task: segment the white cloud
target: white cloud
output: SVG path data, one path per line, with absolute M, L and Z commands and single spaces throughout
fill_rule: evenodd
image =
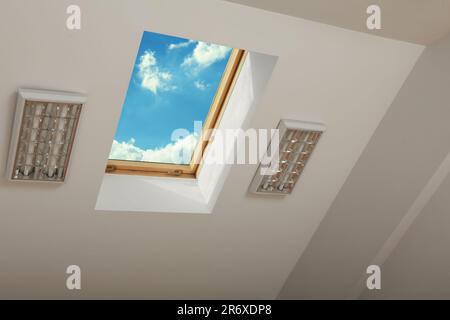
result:
M 109 158 L 111 159 L 137 161 L 185 164 L 190 163 L 191 157 L 198 143 L 197 135 L 191 134 L 172 143 L 167 144 L 165 147 L 154 149 L 149 149 L 145 150 L 135 146 L 135 140 L 133 139 L 127 142 L 119 142 L 115 140 L 113 142 Z
M 202 81 L 198 80 L 194 82 L 194 86 L 198 89 L 200 90 L 204 90 L 209 86 Z
M 136 140 L 132 139 L 128 142 L 119 142 L 115 140 L 113 142 L 109 158 L 118 160 L 121 159 L 121 160 L 140 161 L 142 158 L 142 150 L 134 145 L 135 141 Z
M 206 42 L 199 42 L 194 49 L 192 54 L 186 57 L 181 66 L 190 66 L 194 65 L 202 68 L 206 68 L 216 62 L 221 60 L 225 58 L 227 54 L 231 49 L 227 47 L 214 44 L 204 43 Z
M 168 72 L 161 72 L 157 66 L 157 61 L 154 52 L 150 51 L 146 51 L 140 58 L 140 62 L 138 66 L 139 72 L 139 76 L 141 79 L 141 86 L 149 90 L 155 94 L 157 93 L 158 89 L 163 90 L 170 90 L 174 88 L 169 83 L 172 78 L 172 74 Z
M 169 50 L 172 50 L 187 47 L 196 41 L 190 40 L 187 41 L 174 44 L 170 44 L 168 47 Z

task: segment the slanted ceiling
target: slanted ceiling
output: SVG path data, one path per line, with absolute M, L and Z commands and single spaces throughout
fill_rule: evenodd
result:
M 366 298 L 449 298 L 450 292 L 444 289 L 445 283 L 435 285 L 440 280 L 448 277 L 448 270 L 442 267 L 450 265 L 445 232 L 449 222 L 441 215 L 449 210 L 444 201 L 432 209 L 427 206 L 424 212 L 417 208 L 425 207 L 435 191 L 427 191 L 436 184 L 435 190 L 449 172 L 448 157 L 450 146 L 450 128 L 447 123 L 450 116 L 450 93 L 447 86 L 450 81 L 450 36 L 426 48 L 348 178 L 287 281 L 279 298 L 303 299 L 308 298 L 328 298 L 338 299 L 357 298 L 361 295 Z M 368 291 L 364 282 L 358 283 L 364 277 L 367 266 L 373 264 L 382 265 L 387 258 L 387 277 L 383 279 L 382 292 Z M 419 228 L 418 239 L 405 237 L 402 247 L 407 253 L 394 249 L 407 230 L 416 215 L 422 224 Z M 428 239 L 415 249 L 410 245 L 423 238 L 428 231 Z M 394 253 L 393 259 L 389 259 L 392 249 Z M 431 178 L 432 187 L 427 187 Z M 419 265 L 419 260 L 428 261 Z M 434 285 L 437 292 L 432 293 Z M 425 248 L 432 248 L 425 253 Z
M 68 31 L 65 26 L 66 8 L 73 2 L 68 0 L 21 0 L 3 2 L 0 14 L 0 103 L 0 171 L 4 171 L 17 88 L 22 87 L 77 91 L 88 94 L 88 102 L 83 113 L 66 183 L 60 187 L 31 184 L 14 184 L 0 180 L 0 253 L 3 259 L 0 274 L 0 298 L 275 298 L 291 271 L 422 51 L 421 46 L 378 37 L 220 1 L 208 0 L 179 1 L 149 0 L 79 0 L 83 18 L 81 31 Z M 98 213 L 94 209 L 107 158 L 143 29 L 213 42 L 279 56 L 277 65 L 251 126 L 266 128 L 275 127 L 281 117 L 326 123 L 327 130 L 294 193 L 285 200 L 250 197 L 246 192 L 256 166 L 233 166 L 212 215 L 166 214 Z M 64 289 L 65 269 L 70 264 L 80 265 L 84 276 L 82 292 L 73 293 Z
M 450 0 L 444 0 L 338 0 L 263 0 L 225 0 L 232 2 L 261 9 L 315 21 L 353 30 L 414 43 L 428 45 L 440 39 L 450 32 Z M 381 30 L 368 30 L 366 26 L 366 9 L 373 4 L 379 5 L 381 9 L 382 26 Z

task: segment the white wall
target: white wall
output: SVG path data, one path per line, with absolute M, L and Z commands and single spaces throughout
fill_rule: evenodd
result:
M 361 298 L 368 299 L 450 299 L 450 252 L 449 248 L 450 240 L 450 176 L 447 177 L 439 189 L 424 209 L 387 260 L 382 266 L 382 290 L 365 291 Z
M 419 46 L 374 36 L 216 0 L 76 0 L 82 9 L 82 29 L 74 33 L 66 29 L 66 8 L 73 0 L 19 0 L 2 2 L 0 13 L 0 151 L 0 172 L 4 171 L 16 92 L 19 86 L 85 92 L 90 97 L 83 113 L 70 165 L 70 178 L 60 187 L 13 184 L 0 180 L 0 297 L 117 298 L 269 298 L 275 297 L 327 211 L 423 49 Z M 327 129 L 292 195 L 282 200 L 248 196 L 247 190 L 257 166 L 233 166 L 211 214 L 133 214 L 117 212 L 113 214 L 95 211 L 97 196 L 103 180 L 105 166 L 143 30 L 158 32 L 223 44 L 279 57 L 271 78 L 249 127 L 274 128 L 282 117 L 326 123 Z M 77 296 L 64 288 L 65 268 L 70 264 L 79 264 L 86 276 L 84 289 Z
M 280 294 L 280 298 L 357 298 L 365 286 L 360 280 L 366 276 L 366 267 L 371 265 L 409 209 L 446 157 L 450 149 L 450 127 L 447 122 L 450 117 L 450 91 L 448 87 L 450 80 L 450 35 L 439 42 L 426 48 L 383 119 L 308 246 L 305 252 L 291 273 Z M 410 273 L 418 273 L 423 266 L 428 266 L 421 271 L 432 273 L 435 269 L 441 271 L 435 274 L 436 279 L 445 277 L 444 269 L 447 264 L 438 265 L 441 261 L 437 255 L 435 261 L 426 261 L 426 257 L 432 253 L 446 254 L 446 235 L 437 244 L 439 248 L 424 255 L 422 263 L 416 263 L 426 246 L 433 245 L 428 241 L 415 250 L 412 246 L 403 253 L 397 253 L 402 262 L 394 258 L 399 267 L 393 267 L 392 275 L 383 281 L 381 294 L 385 293 L 389 296 L 390 289 L 403 292 L 411 289 L 411 296 L 421 286 L 414 287 L 414 280 L 402 288 L 403 282 Z M 436 216 L 434 227 L 437 234 L 431 235 L 433 228 L 429 228 L 430 238 L 434 239 L 441 229 L 441 223 L 447 227 L 446 220 L 440 220 L 437 216 L 449 208 L 442 203 L 442 208 L 433 213 L 426 211 L 422 214 Z M 364 290 L 364 298 L 376 297 L 377 292 Z M 398 276 L 398 281 L 389 282 Z M 405 244 L 398 247 L 406 248 Z M 425 291 L 421 296 L 426 297 Z M 448 283 L 443 280 L 442 285 Z

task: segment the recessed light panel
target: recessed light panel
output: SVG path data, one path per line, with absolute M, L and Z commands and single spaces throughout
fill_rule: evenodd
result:
M 277 157 L 272 157 L 270 167 L 277 168 L 273 171 L 268 170 L 263 174 L 261 171 L 262 166 L 260 165 L 254 178 L 250 186 L 250 191 L 254 193 L 265 194 L 286 195 L 291 193 L 302 173 L 325 128 L 322 124 L 289 120 L 282 120 L 278 126 L 279 132 L 279 141 L 271 141 L 271 143 L 277 143 L 279 147 Z M 274 166 L 274 161 L 277 161 L 278 166 Z
M 38 181 L 63 182 L 66 176 L 69 160 L 82 107 L 86 100 L 85 96 L 71 93 L 21 89 L 18 93 L 18 98 L 7 169 L 7 178 L 13 181 Z

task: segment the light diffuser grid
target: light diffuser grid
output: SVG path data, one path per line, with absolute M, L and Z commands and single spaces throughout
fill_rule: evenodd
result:
M 280 142 L 279 165 L 277 172 L 273 175 L 266 175 L 259 186 L 257 192 L 265 193 L 264 192 L 289 194 L 292 190 L 297 182 L 314 148 L 322 133 L 317 131 L 291 130 L 286 131 Z
M 82 104 L 63 103 L 32 101 L 25 101 L 13 169 L 11 180 L 25 180 L 48 181 L 63 182 L 66 174 L 68 162 L 81 109 Z
M 278 135 L 273 137 L 280 141 L 272 141 L 271 144 L 275 142 L 278 147 L 278 156 L 273 155 L 270 157 L 270 165 L 263 167 L 270 170 L 262 170 L 262 164 L 260 164 L 256 173 L 249 187 L 250 192 L 259 194 L 282 195 L 286 195 L 291 193 L 303 172 L 308 161 L 320 138 L 325 130 L 325 125 L 317 123 L 282 119 L 278 126 Z M 276 172 L 268 168 L 276 168 Z M 265 156 L 268 157 L 269 147 Z M 278 166 L 273 165 L 278 163 Z

